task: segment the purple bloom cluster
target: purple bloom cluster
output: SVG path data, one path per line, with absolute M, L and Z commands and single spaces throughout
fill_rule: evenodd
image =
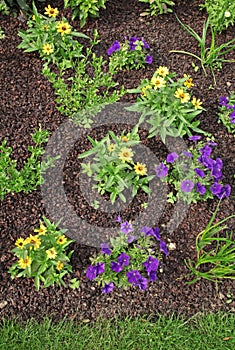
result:
M 107 52 L 109 56 L 114 52 L 117 51 L 119 51 L 121 47 L 119 42 L 117 40 L 115 41 L 114 41 L 112 45 L 110 47 Z
M 224 96 L 223 96 L 221 97 L 220 97 L 219 101 L 219 105 L 222 106 L 227 107 L 225 108 L 230 109 L 232 110 L 229 116 L 230 116 L 230 120 L 231 124 L 235 124 L 235 105 L 233 105 L 233 106 L 229 104 L 229 100 L 228 97 Z
M 164 163 L 160 163 L 156 168 L 155 170 L 157 177 L 161 178 L 166 177 L 167 174 L 169 169 Z
M 147 278 L 143 277 L 138 270 L 131 270 L 126 273 L 127 279 L 128 277 L 128 282 L 134 285 L 134 286 L 138 286 L 141 290 L 143 290 L 147 289 L 148 285 L 148 281 Z
M 104 272 L 105 268 L 105 263 L 98 263 L 94 266 L 92 265 L 91 264 L 88 268 L 86 272 L 86 276 L 90 281 L 94 279 L 99 275 Z

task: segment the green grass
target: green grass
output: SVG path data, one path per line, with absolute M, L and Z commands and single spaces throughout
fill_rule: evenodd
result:
M 127 350 L 151 350 L 220 350 L 235 349 L 235 314 L 229 313 L 216 313 L 218 314 L 198 315 L 188 320 L 178 317 L 167 317 L 160 316 L 152 318 L 142 318 L 108 321 L 100 320 L 97 322 L 88 324 L 63 321 L 58 323 L 54 323 L 47 318 L 41 324 L 34 321 L 29 321 L 23 325 L 15 321 L 2 321 L 0 331 L 1 331 L 0 350 L 8 350 L 12 349 L 23 350 L 77 350 L 81 349 L 92 350 L 114 350 L 118 349 Z

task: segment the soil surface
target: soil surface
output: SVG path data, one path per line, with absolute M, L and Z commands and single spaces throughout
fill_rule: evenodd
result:
M 81 280 L 80 288 L 73 290 L 56 286 L 36 292 L 32 280 L 22 279 L 11 280 L 8 270 L 15 260 L 10 252 L 18 236 L 25 237 L 37 227 L 43 215 L 52 220 L 52 213 L 61 199 L 47 189 L 48 197 L 42 194 L 41 188 L 29 194 L 20 193 L 7 195 L 0 203 L 1 264 L 0 271 L 0 309 L 1 317 L 8 318 L 18 317 L 25 320 L 31 317 L 41 320 L 47 315 L 55 319 L 64 318 L 82 320 L 88 322 L 100 316 L 106 317 L 147 315 L 159 313 L 166 314 L 178 313 L 188 317 L 200 311 L 235 310 L 235 283 L 230 280 L 217 284 L 202 279 L 192 285 L 186 284 L 190 279 L 187 268 L 184 263 L 184 259 L 195 259 L 195 238 L 208 222 L 218 203 L 217 199 L 190 205 L 186 212 L 185 217 L 173 230 L 165 229 L 174 212 L 174 206 L 165 203 L 161 216 L 152 223 L 160 228 L 164 240 L 177 244 L 175 248 L 164 261 L 163 271 L 159 276 L 157 283 L 151 285 L 147 291 L 142 291 L 132 288 L 127 291 L 115 288 L 111 294 L 106 295 L 102 294 L 99 287 L 86 279 L 85 272 L 90 259 L 96 251 L 94 241 L 89 240 L 89 224 L 105 229 L 118 227 L 113 222 L 117 214 L 121 213 L 123 220 L 135 220 L 142 210 L 140 205 L 143 194 L 139 194 L 136 199 L 121 211 L 109 213 L 93 208 L 84 197 L 83 192 L 86 188 L 89 195 L 90 183 L 83 182 L 83 191 L 79 185 L 80 167 L 77 156 L 90 146 L 85 134 L 73 142 L 67 133 L 62 141 L 69 147 L 63 165 L 63 183 L 68 202 L 76 216 L 82 219 L 79 227 L 72 223 L 73 218 L 65 215 L 69 236 L 78 240 L 70 246 L 74 251 L 71 261 L 73 269 L 72 277 L 76 277 Z M 222 70 L 216 73 L 217 85 L 213 87 L 213 77 L 209 71 L 207 78 L 201 69 L 194 71 L 191 57 L 168 53 L 172 49 L 184 50 L 199 54 L 197 43 L 186 31 L 182 30 L 174 14 L 200 34 L 207 14 L 199 9 L 200 0 L 176 0 L 173 14 L 145 18 L 139 15 L 145 10 L 145 4 L 135 0 L 108 0 L 106 10 L 101 10 L 99 19 L 90 19 L 85 26 L 80 30 L 78 21 L 71 22 L 75 28 L 90 36 L 96 27 L 101 41 L 95 52 L 107 58 L 107 50 L 114 40 L 124 41 L 124 37 L 137 35 L 144 38 L 150 44 L 154 62 L 148 68 L 137 71 L 123 71 L 117 75 L 116 80 L 127 88 L 135 88 L 143 78 L 150 78 L 159 65 L 167 66 L 180 77 L 185 73 L 190 74 L 194 80 L 193 94 L 202 100 L 206 110 L 199 116 L 201 129 L 213 133 L 218 145 L 214 155 L 223 159 L 224 167 L 224 183 L 229 183 L 232 187 L 231 197 L 222 201 L 217 220 L 224 218 L 235 212 L 234 155 L 234 137 L 228 133 L 223 125 L 217 123 L 218 103 L 219 97 L 235 89 L 235 63 L 225 63 Z M 40 126 L 54 134 L 68 119 L 59 113 L 56 107 L 55 96 L 52 86 L 41 73 L 42 63 L 37 53 L 24 53 L 16 47 L 21 41 L 17 33 L 19 29 L 26 29 L 26 22 L 20 17 L 0 15 L 0 25 L 7 36 L 0 43 L 0 75 L 1 89 L 0 112 L 0 142 L 5 139 L 13 150 L 12 157 L 18 161 L 17 166 L 19 170 L 29 155 L 28 146 L 32 144 L 31 134 Z M 98 139 L 102 138 L 109 129 L 119 132 L 136 121 L 126 113 L 122 123 L 117 123 L 118 112 L 114 111 L 112 124 L 89 128 L 89 134 Z M 140 133 L 143 145 L 150 149 L 162 161 L 167 153 L 166 147 L 158 140 L 147 140 L 147 131 L 143 129 Z M 219 42 L 226 42 L 235 36 L 235 26 L 218 36 Z M 54 1 L 53 5 L 58 7 L 61 13 L 71 20 L 71 10 L 63 10 L 63 1 Z M 161 198 L 151 205 L 151 212 L 158 212 Z M 135 96 L 127 95 L 120 100 L 124 103 L 131 102 Z M 43 11 L 45 4 L 36 2 L 39 11 Z M 227 303 L 227 293 L 233 295 L 233 302 Z M 235 221 L 229 221 L 230 230 L 235 228 Z M 46 206 L 48 202 L 54 207 L 49 210 Z

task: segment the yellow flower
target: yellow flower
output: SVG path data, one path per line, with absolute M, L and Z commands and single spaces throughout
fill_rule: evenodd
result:
M 25 259 L 22 259 L 24 258 L 19 259 L 18 264 L 20 268 L 25 269 L 31 265 L 32 261 L 32 259 L 28 256 L 27 255 Z
M 115 149 L 116 145 L 112 143 L 107 146 L 109 147 L 107 147 L 109 152 L 113 152 Z
M 156 71 L 157 74 L 164 77 L 165 76 L 169 74 L 169 69 L 165 66 L 159 66 L 159 67 Z
M 47 233 L 47 228 L 42 224 L 40 224 L 40 228 L 38 229 L 34 229 L 34 232 L 38 232 L 39 237 L 41 235 L 45 235 L 46 231 Z
M 185 103 L 189 101 L 190 99 L 190 95 L 188 93 L 184 92 L 185 91 L 181 88 L 178 88 L 174 95 L 176 97 L 180 99 L 181 101 L 181 103 Z
M 55 258 L 57 254 L 57 253 L 54 247 L 53 247 L 50 249 L 46 250 L 46 253 L 49 259 L 55 259 Z
M 60 21 L 57 26 L 57 32 L 61 33 L 61 35 L 68 34 L 72 33 L 71 32 L 71 26 L 67 23 L 63 21 Z
M 48 7 L 45 7 L 46 12 L 45 10 L 44 14 L 45 14 L 49 16 L 49 17 L 53 17 L 55 18 L 59 13 L 58 9 L 56 8 L 52 8 L 49 4 Z
M 159 88 L 165 87 L 166 83 L 166 82 L 163 77 L 157 76 L 158 77 L 153 76 L 151 80 L 151 82 L 154 86 L 154 89 L 158 89 Z
M 121 139 L 123 142 L 128 142 L 129 140 L 130 139 L 126 136 L 122 136 Z
M 202 105 L 201 107 L 202 101 L 201 103 L 200 99 L 195 99 L 197 98 L 193 97 L 192 101 L 191 101 L 194 106 L 195 110 L 199 109 L 203 109 Z
M 43 53 L 44 53 L 48 55 L 54 52 L 54 51 L 51 44 L 46 44 L 42 46 Z
M 133 153 L 131 149 L 129 148 L 123 147 L 125 148 L 122 148 L 118 155 L 120 157 L 118 158 L 122 160 L 122 162 L 130 162 L 132 159 Z
M 60 261 L 58 261 L 56 268 L 56 269 L 60 271 L 64 266 L 64 264 Z
M 64 244 L 67 240 L 67 238 L 63 235 L 58 237 L 56 242 L 59 244 Z
M 36 19 L 35 15 L 32 15 L 32 20 L 35 21 Z
M 134 169 L 137 174 L 142 175 L 146 175 L 147 171 L 146 165 L 138 162 L 134 165 Z
M 153 87 L 150 85 L 148 85 L 142 88 L 142 93 L 145 97 L 146 95 L 146 91 L 147 89 L 151 89 Z
M 15 243 L 15 244 L 17 247 L 22 249 L 23 248 L 25 244 L 25 240 L 24 239 L 20 237 L 20 238 L 17 239 Z
M 34 246 L 34 248 L 35 250 L 39 248 L 41 244 L 41 241 L 39 237 L 38 236 L 38 235 L 33 236 L 33 235 L 30 234 L 30 236 L 26 238 L 25 243 L 26 244 L 33 244 Z
M 189 88 L 190 88 L 195 85 L 192 83 L 192 78 L 186 74 L 184 74 L 184 78 L 186 78 L 186 82 L 185 80 L 184 85 L 185 86 Z

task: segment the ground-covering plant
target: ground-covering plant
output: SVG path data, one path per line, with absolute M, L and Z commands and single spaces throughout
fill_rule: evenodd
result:
M 26 238 L 19 237 L 15 243 L 15 248 L 11 250 L 18 259 L 19 260 L 10 267 L 9 272 L 12 278 L 17 277 L 17 278 L 21 277 L 34 278 L 34 282 L 37 292 L 40 288 L 40 283 L 42 283 L 44 288 L 48 287 L 51 285 L 57 284 L 66 287 L 66 283 L 63 281 L 63 277 L 70 272 L 72 272 L 72 267 L 69 263 L 73 250 L 66 254 L 66 250 L 73 240 L 67 238 L 64 234 L 67 230 L 63 229 L 57 230 L 58 224 L 51 223 L 46 217 L 42 217 L 44 222 L 40 221 L 40 227 L 33 230 L 39 234 L 34 235 L 31 234 Z M 73 281 L 74 286 L 75 281 Z
M 233 1 L 229 0 L 205 0 L 203 4 L 199 4 L 201 9 L 205 8 L 210 18 L 211 26 L 216 29 L 219 33 L 226 29 L 231 25 L 234 25 L 235 19 L 235 4 Z
M 109 48 L 107 52 L 109 56 L 109 66 L 112 71 L 121 70 L 124 68 L 127 69 L 138 69 L 143 67 L 147 64 L 152 64 L 152 56 L 147 52 L 150 48 L 149 44 L 145 40 L 144 38 L 139 38 L 138 36 L 134 36 L 122 43 L 116 40 Z
M 194 283 L 201 278 L 216 282 L 220 282 L 224 279 L 235 279 L 235 240 L 234 231 L 228 230 L 225 223 L 231 218 L 235 217 L 235 215 L 232 215 L 216 223 L 214 221 L 219 208 L 219 203 L 217 207 L 205 229 L 200 232 L 196 238 L 196 246 L 197 256 L 196 261 L 190 260 L 186 262 L 187 267 L 191 270 L 191 274 L 195 277 L 190 283 Z
M 191 77 L 187 75 L 174 81 L 173 78 L 177 75 L 173 72 L 169 72 L 169 68 L 160 66 L 155 72 L 151 79 L 144 79 L 136 89 L 128 89 L 127 93 L 139 93 L 140 95 L 135 103 L 126 109 L 126 110 L 140 112 L 141 115 L 139 123 L 146 122 L 151 125 L 149 132 L 149 138 L 160 136 L 164 143 L 167 136 L 177 137 L 181 137 L 185 135 L 191 136 L 192 132 L 197 133 L 203 133 L 205 132 L 198 128 L 200 121 L 194 121 L 194 118 L 201 113 L 203 109 L 201 100 L 194 97 L 191 98 L 191 93 L 187 91 L 194 85 Z
M 229 60 L 224 58 L 225 55 L 235 49 L 235 40 L 234 38 L 229 41 L 218 46 L 216 43 L 216 39 L 217 29 L 212 26 L 210 17 L 209 16 L 203 25 L 202 36 L 201 38 L 189 25 L 182 23 L 178 17 L 176 16 L 177 19 L 181 25 L 189 34 L 195 38 L 199 45 L 200 49 L 200 56 L 193 53 L 187 51 L 173 50 L 169 51 L 172 53 L 178 53 L 185 54 L 191 56 L 195 58 L 199 61 L 204 72 L 205 76 L 207 76 L 206 68 L 208 67 L 211 71 L 214 79 L 214 83 L 216 84 L 215 73 L 214 75 L 214 70 L 218 70 L 222 69 L 223 62 L 234 62 L 234 60 Z M 207 47 L 208 37 L 208 29 L 210 26 L 211 38 L 210 47 Z
M 149 282 L 155 282 L 157 279 L 157 270 L 161 268 L 162 264 L 162 252 L 167 256 L 168 252 L 166 244 L 161 238 L 159 228 L 152 228 L 144 226 L 138 236 L 133 232 L 134 230 L 130 221 L 122 222 L 121 218 L 119 215 L 116 220 L 116 221 L 120 223 L 120 234 L 115 238 L 110 238 L 110 244 L 105 243 L 101 244 L 101 251 L 99 255 L 90 259 L 92 264 L 88 268 L 86 272 L 86 276 L 90 281 L 95 280 L 102 288 L 102 293 L 109 293 L 113 290 L 115 286 L 125 288 L 132 286 L 139 287 L 140 290 L 144 290 L 148 288 Z
M 84 173 L 93 178 L 96 183 L 93 187 L 97 189 L 100 194 L 108 193 L 112 204 L 119 198 L 124 202 L 126 202 L 125 192 L 126 188 L 130 190 L 133 197 L 137 194 L 138 189 L 141 189 L 150 195 L 150 190 L 148 186 L 149 182 L 154 176 L 147 175 L 148 170 L 145 164 L 138 162 L 138 159 L 134 160 L 134 156 L 135 152 L 133 147 L 141 143 L 138 133 L 138 125 L 132 129 L 130 133 L 125 134 L 125 131 L 121 132 L 121 136 L 117 136 L 111 131 L 100 141 L 93 140 L 89 135 L 88 138 L 92 145 L 91 149 L 79 155 L 79 159 L 81 159 L 94 155 L 93 159 L 87 163 L 82 163 L 81 165 Z
M 222 170 L 223 166 L 223 162 L 221 158 L 212 159 L 211 155 L 213 151 L 212 147 L 218 146 L 215 142 L 210 140 L 206 142 L 201 141 L 197 142 L 201 137 L 196 135 L 189 138 L 191 140 L 195 143 L 186 151 L 179 154 L 175 152 L 169 154 L 164 162 L 160 163 L 156 168 L 156 176 L 172 186 L 172 190 L 168 195 L 168 201 L 172 203 L 180 199 L 189 204 L 191 202 L 195 203 L 199 201 L 204 201 L 215 196 L 220 199 L 230 196 L 231 188 L 229 184 L 223 185 L 222 182 L 223 175 Z
M 56 65 L 61 69 L 65 69 L 73 67 L 73 65 L 83 57 L 84 57 L 82 53 L 83 45 L 77 40 L 74 38 L 82 38 L 89 39 L 89 37 L 82 33 L 75 31 L 64 16 L 61 21 L 56 19 L 59 14 L 58 8 L 52 8 L 49 4 L 45 9 L 46 16 L 39 14 L 34 3 L 33 4 L 33 15 L 27 22 L 28 30 L 20 30 L 18 34 L 21 37 L 22 41 L 18 46 L 19 49 L 23 49 L 26 52 L 38 51 L 42 60 L 46 61 L 47 64 L 52 63 Z
M 54 162 L 59 157 L 47 157 L 47 159 L 40 162 L 41 157 L 45 151 L 42 145 L 47 142 L 49 137 L 49 132 L 46 130 L 42 130 L 40 125 L 39 131 L 37 129 L 33 135 L 32 133 L 32 138 L 36 146 L 29 146 L 28 149 L 31 154 L 26 161 L 25 161 L 21 170 L 17 170 L 17 161 L 11 158 L 12 148 L 6 146 L 8 140 L 3 140 L 0 146 L 0 196 L 1 200 L 4 200 L 5 195 L 9 193 L 17 193 L 22 191 L 26 193 L 30 193 L 43 183 L 43 176 L 49 167 L 54 166 Z
M 77 16 L 79 18 L 80 22 L 80 27 L 84 26 L 89 16 L 96 17 L 100 16 L 99 15 L 99 11 L 102 7 L 104 9 L 106 8 L 105 4 L 107 0 L 64 0 L 64 7 L 66 8 L 70 7 L 73 11 L 72 18 L 73 21 Z
M 171 6 L 174 6 L 175 4 L 173 1 L 169 0 L 140 0 L 138 1 L 143 2 L 149 4 L 149 7 L 145 12 L 141 13 L 141 16 L 145 16 L 150 15 L 150 16 L 162 14 L 169 13 L 173 12 L 171 8 Z
M 8 5 L 5 0 L 0 0 L 0 12 L 6 15 L 9 15 L 10 11 L 10 7 Z
M 219 102 L 220 107 L 220 111 L 218 115 L 219 119 L 218 121 L 219 123 L 222 122 L 229 132 L 233 134 L 235 138 L 235 96 L 234 92 L 231 92 L 229 96 L 224 96 L 220 97 Z

